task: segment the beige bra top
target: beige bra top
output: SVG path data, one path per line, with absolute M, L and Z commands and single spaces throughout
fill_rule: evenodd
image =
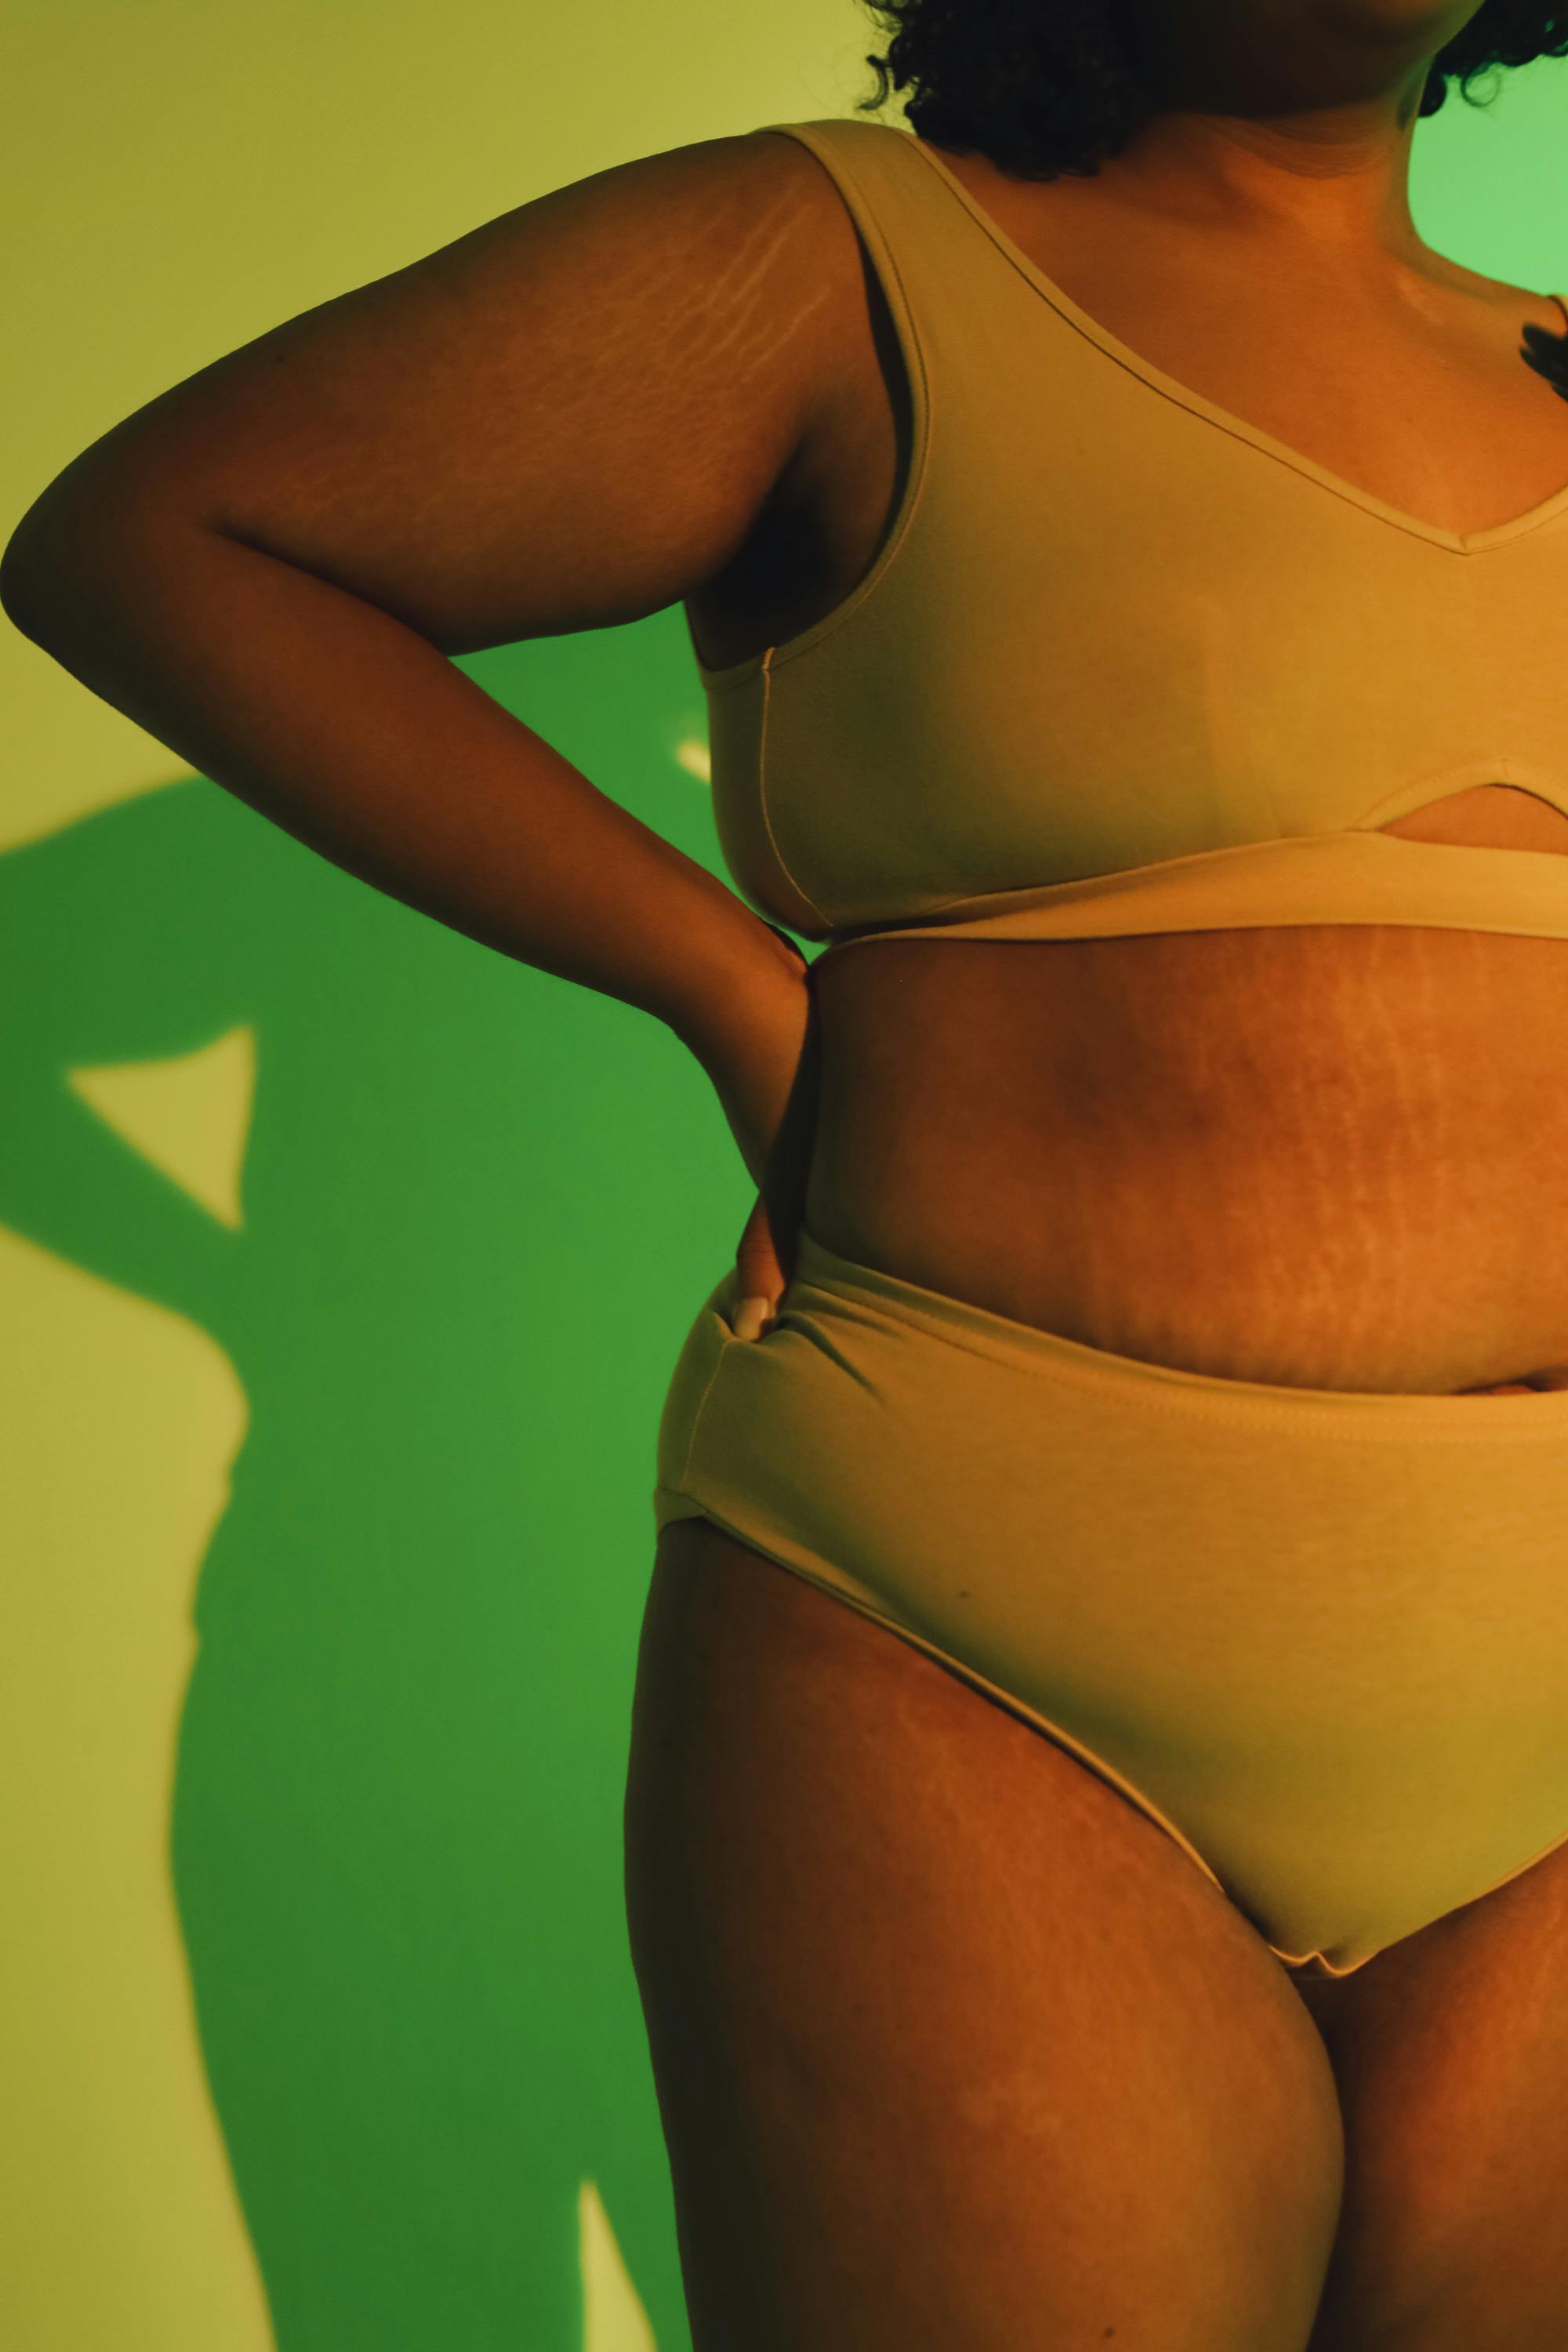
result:
M 1414 841 L 1373 828 L 1480 782 L 1521 786 L 1568 815 L 1568 486 L 1510 522 L 1460 534 L 1401 512 L 1164 375 L 1098 325 L 1025 257 L 928 147 L 892 125 L 833 119 L 773 126 L 816 152 L 839 188 L 884 289 L 908 373 L 913 417 L 909 479 L 868 574 L 830 614 L 757 657 L 700 673 L 709 699 L 712 786 L 720 845 L 736 887 L 766 919 L 837 946 L 866 936 L 1047 939 L 1307 923 L 1394 923 L 1568 938 L 1568 856 Z

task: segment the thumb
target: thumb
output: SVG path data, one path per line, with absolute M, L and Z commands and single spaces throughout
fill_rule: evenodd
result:
M 773 1231 L 767 1202 L 760 1192 L 742 1230 L 736 1254 L 737 1304 L 733 1326 L 737 1338 L 756 1339 L 776 1314 L 786 1283 Z

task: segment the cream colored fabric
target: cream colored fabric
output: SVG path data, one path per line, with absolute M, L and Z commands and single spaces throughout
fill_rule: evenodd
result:
M 881 936 L 1052 938 L 1328 921 L 1389 922 L 1568 937 L 1568 861 L 1556 854 L 1413 842 L 1374 828 L 1475 783 L 1510 782 L 1568 814 L 1568 705 L 1562 618 L 1568 604 L 1568 488 L 1499 528 L 1459 535 L 1401 513 L 1163 374 L 1102 329 L 1014 247 L 932 151 L 906 131 L 862 120 L 766 126 L 807 146 L 837 183 L 889 300 L 911 390 L 914 446 L 901 508 L 867 579 L 825 620 L 758 658 L 707 672 L 715 817 L 731 873 L 758 911 L 807 937 L 847 946 L 863 926 Z
M 1568 488 L 1498 529 L 1459 535 L 1401 514 L 1158 373 L 1087 317 L 1010 243 L 929 148 L 886 125 L 832 121 L 773 127 L 810 147 L 839 187 L 887 295 L 911 384 L 914 448 L 902 506 L 867 580 L 826 619 L 758 659 L 707 673 L 718 831 L 733 877 L 763 915 L 838 950 L 872 937 L 1063 938 L 1312 922 L 1401 923 L 1568 938 L 1568 857 L 1404 840 L 1376 827 L 1475 783 L 1514 783 L 1568 814 Z M 732 1273 L 699 1312 L 674 1372 L 659 1432 L 657 1522 L 701 1515 L 936 1658 L 1076 1754 L 1174 1838 L 1287 1961 L 1336 1974 L 1517 1874 L 1568 1834 L 1568 1390 L 1500 1398 L 1317 1391 L 1213 1379 L 1104 1353 L 837 1258 L 807 1234 L 777 1323 L 757 1342 L 734 1336 Z
M 1218 1379 L 1104 1352 L 841 1259 L 806 1234 L 776 1323 L 757 1341 L 734 1337 L 732 1269 L 700 1310 L 676 1367 L 658 1433 L 657 1523 L 700 1515 L 935 1657 L 1087 1762 L 1178 1842 L 1285 1960 L 1336 1974 L 1518 1874 L 1568 1833 L 1568 1390 L 1500 1398 L 1317 1391 Z

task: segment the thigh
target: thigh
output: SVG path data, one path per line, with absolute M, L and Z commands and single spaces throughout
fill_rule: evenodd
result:
M 1385 1949 L 1348 1978 L 1310 1988 L 1340 2085 L 1347 2143 L 1345 2200 L 1311 2352 L 1533 2352 L 1568 2343 L 1568 1845 L 1513 1880 Z
M 1339 2216 L 1343 2139 L 1323 2043 L 1283 1969 L 1222 1894 L 1153 1823 L 1073 1758 L 920 1651 L 704 1521 L 686 1520 L 661 1535 L 639 1655 L 626 1811 L 628 1923 L 668 2149 L 695 2352 L 996 2352 L 1125 2339 L 1152 2352 L 1303 2352 Z

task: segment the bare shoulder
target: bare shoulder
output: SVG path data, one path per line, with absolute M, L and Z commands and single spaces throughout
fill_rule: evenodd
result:
M 1482 274 L 1432 248 L 1427 248 L 1426 257 L 1432 282 L 1458 297 L 1473 309 L 1478 317 L 1489 314 L 1511 327 L 1529 318 L 1562 330 L 1563 319 L 1552 299 L 1552 289 L 1542 291 Z
M 762 129 L 675 147 L 612 165 L 531 199 L 389 274 L 290 318 L 156 396 L 80 453 L 34 504 L 6 552 L 13 577 L 46 552 L 53 518 L 68 515 L 79 555 L 87 525 L 106 530 L 161 518 L 199 521 L 314 572 L 398 614 L 448 653 L 626 622 L 681 601 L 731 561 L 816 422 L 857 278 L 853 229 L 822 166 L 797 140 Z

